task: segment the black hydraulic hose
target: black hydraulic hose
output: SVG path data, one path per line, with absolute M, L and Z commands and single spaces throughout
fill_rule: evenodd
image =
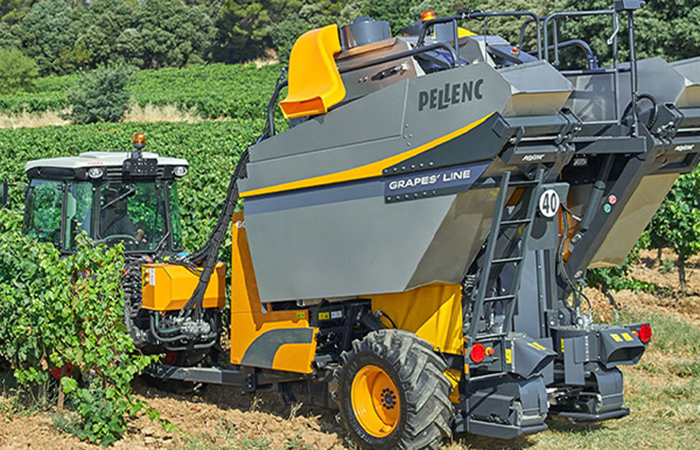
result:
M 654 96 L 648 93 L 644 93 L 637 95 L 637 104 L 639 100 L 646 99 L 652 103 L 653 107 L 652 114 L 647 124 L 647 128 L 651 128 L 658 117 L 659 110 L 658 106 L 658 102 Z M 626 117 L 632 110 L 633 106 L 633 101 L 630 102 L 625 109 L 621 117 L 622 118 Z
M 273 137 L 276 133 L 274 119 L 275 106 L 280 93 L 283 88 L 288 86 L 288 81 L 285 80 L 278 83 L 268 104 L 267 111 L 268 116 L 267 117 L 268 124 L 267 128 L 268 132 L 268 137 Z
M 155 327 L 155 320 L 152 314 L 149 319 L 150 319 L 150 329 L 152 334 L 161 342 L 174 342 L 186 339 L 188 338 L 182 334 L 176 336 L 170 337 L 164 337 L 159 334 Z
M 197 251 L 185 259 L 185 263 L 199 266 L 203 264 L 203 268 L 200 275 L 199 281 L 192 295 L 180 312 L 181 316 L 190 314 L 194 311 L 196 318 L 202 317 L 204 295 L 218 258 L 218 254 L 225 237 L 239 198 L 238 180 L 247 177 L 247 165 L 250 159 L 249 152 L 247 148 L 241 155 L 236 165 L 227 190 L 227 194 L 219 218 L 206 243 Z M 274 108 L 281 90 L 287 85 L 285 67 L 278 78 L 276 86 L 268 105 L 267 123 L 263 132 L 256 142 L 257 144 L 275 134 L 274 121 Z
M 380 317 L 384 317 L 385 318 L 390 322 L 394 329 L 398 329 L 395 322 L 393 321 L 389 315 L 380 310 L 376 310 L 376 314 Z
M 201 317 L 204 295 L 218 258 L 218 254 L 227 232 L 234 210 L 239 198 L 238 180 L 247 177 L 247 164 L 249 160 L 249 151 L 245 150 L 240 157 L 230 181 L 226 196 L 219 219 L 206 244 L 198 251 L 186 259 L 190 262 L 204 266 L 198 283 L 192 295 L 181 311 L 181 316 L 194 310 L 197 317 Z
M 263 132 L 256 142 L 256 144 L 276 134 L 274 118 L 275 107 L 281 91 L 284 88 L 288 86 L 287 75 L 287 67 L 283 67 L 277 80 L 275 88 L 267 106 L 267 120 Z
M 150 328 L 152 335 L 161 342 L 166 343 L 173 342 L 190 339 L 185 335 L 181 333 L 181 334 L 174 336 L 163 337 L 160 333 L 168 332 L 170 331 L 162 331 L 156 328 L 156 320 L 152 314 L 149 319 L 150 323 Z M 201 340 L 212 340 L 211 345 L 205 344 L 210 346 L 209 347 L 215 343 L 218 335 L 218 331 L 213 331 Z M 212 330 L 214 330 L 215 326 L 212 326 Z M 210 326 L 212 325 L 210 322 Z
M 604 194 L 604 191 L 606 187 L 606 181 L 609 175 L 612 165 L 614 156 L 610 154 L 606 155 L 596 181 L 593 186 L 593 190 L 589 199 L 589 203 L 583 216 L 580 227 L 581 231 L 584 232 L 588 229 L 598 208 Z
M 577 309 L 580 305 L 580 299 L 584 298 L 588 304 L 589 312 L 589 318 L 592 314 L 592 306 L 590 301 L 584 293 L 582 288 L 577 288 L 576 286 L 570 278 L 564 263 L 564 248 L 569 229 L 568 215 L 574 216 L 572 212 L 562 204 L 561 206 L 563 211 L 562 217 L 563 227 L 563 232 L 560 243 L 557 250 L 557 256 L 556 256 L 560 274 L 566 283 L 573 291 L 575 298 L 575 306 Z
M 597 57 L 594 55 L 590 46 L 587 42 L 580 39 L 574 39 L 558 43 L 557 46 L 560 49 L 575 46 L 583 50 L 586 56 L 588 62 L 589 70 L 599 69 Z M 549 45 L 547 49 L 548 51 L 554 49 L 556 45 Z M 535 52 L 528 52 L 529 54 L 533 54 Z
M 518 43 L 518 47 L 517 48 L 521 49 L 524 43 L 525 35 L 525 31 L 528 25 L 531 23 L 535 22 L 535 18 L 530 18 L 525 20 L 521 26 L 520 31 Z M 542 19 L 541 17 L 540 20 Z

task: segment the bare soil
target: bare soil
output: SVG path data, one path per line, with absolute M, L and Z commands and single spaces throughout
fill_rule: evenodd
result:
M 124 439 L 113 445 L 115 449 L 229 448 L 292 449 L 296 448 L 333 449 L 346 448 L 344 429 L 335 421 L 335 412 L 307 406 L 284 404 L 275 392 L 264 392 L 254 396 L 242 394 L 234 388 L 211 386 L 199 393 L 184 395 L 164 393 L 137 380 L 134 387 L 138 397 L 157 410 L 177 428 L 168 434 L 163 427 L 143 416 L 132 419 Z M 684 291 L 679 286 L 677 268 L 669 263 L 660 263 L 655 252 L 643 252 L 632 273 L 635 278 L 651 283 L 654 287 L 654 293 L 623 291 L 612 294 L 617 306 L 635 312 L 655 312 L 674 315 L 700 328 L 700 258 L 693 258 L 687 265 L 687 284 Z M 590 438 L 592 447 L 605 449 L 605 438 L 627 422 L 631 424 L 644 418 L 643 407 L 636 416 L 587 428 L 585 433 L 566 424 L 550 423 L 551 430 L 531 437 L 507 441 L 464 436 L 446 445 L 446 449 L 534 448 L 560 448 L 566 442 L 571 442 L 571 448 L 587 448 Z M 52 424 L 51 413 L 7 414 L 0 409 L 0 449 L 29 449 L 34 448 L 58 450 L 99 448 L 60 431 Z M 627 397 L 632 403 L 648 394 L 644 389 L 658 390 L 667 389 L 669 383 L 684 383 L 681 378 L 650 374 L 636 366 L 625 369 Z M 585 292 L 590 299 L 597 315 L 610 317 L 614 312 L 610 299 L 600 291 L 589 289 Z M 665 411 L 661 402 L 653 414 L 683 414 L 686 422 L 700 413 L 698 407 L 692 411 Z M 676 260 L 672 252 L 664 251 L 661 260 Z M 596 430 L 600 430 L 603 447 L 596 445 Z M 0 395 L 0 406 L 4 399 Z

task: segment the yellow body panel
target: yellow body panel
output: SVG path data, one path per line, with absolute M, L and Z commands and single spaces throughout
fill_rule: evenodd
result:
M 372 300 L 372 309 L 382 311 L 392 319 L 398 329 L 412 332 L 444 353 L 457 354 L 463 354 L 464 350 L 462 326 L 462 289 L 460 285 L 443 283 L 435 283 L 402 293 L 373 295 Z
M 450 401 L 455 404 L 458 404 L 460 401 L 459 384 L 461 379 L 461 372 L 458 370 L 449 368 L 445 370 L 444 374 L 450 382 L 452 386 L 452 391 L 449 396 Z
M 405 152 L 379 161 L 359 167 L 339 172 L 263 188 L 247 191 L 240 194 L 241 197 L 248 197 L 285 191 L 363 179 L 382 176 L 384 169 L 392 166 L 415 156 L 466 133 L 479 125 L 489 118 L 493 114 L 490 114 L 464 127 L 418 147 Z
M 330 25 L 323 28 L 309 31 L 298 38 L 292 49 L 290 57 L 288 93 L 286 99 L 280 102 L 280 107 L 287 119 L 327 113 L 329 108 L 339 103 L 345 98 L 346 92 L 338 69 L 334 57 L 341 49 L 339 34 L 337 25 Z
M 317 342 L 315 336 L 319 329 L 309 326 L 308 310 L 276 311 L 263 312 L 254 272 L 242 212 L 233 215 L 232 288 L 231 315 L 231 363 L 301 373 L 309 373 L 313 371 L 312 362 L 315 356 Z
M 192 295 L 199 281 L 199 274 L 184 266 L 180 265 L 164 263 L 142 265 L 142 293 L 143 297 L 142 304 L 143 308 L 156 311 L 170 311 L 182 309 Z M 206 290 L 203 303 L 203 308 L 217 308 L 221 309 L 225 306 L 226 296 L 225 289 L 226 267 L 224 263 L 218 263 L 215 267 Z
M 459 38 L 472 36 L 476 36 L 477 34 L 467 29 L 460 27 L 458 29 L 458 36 Z

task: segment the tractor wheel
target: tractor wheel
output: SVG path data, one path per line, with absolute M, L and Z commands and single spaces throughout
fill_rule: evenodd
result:
M 443 373 L 447 367 L 443 360 L 434 353 L 432 346 L 412 333 L 393 329 L 370 333 L 361 340 L 354 341 L 352 351 L 342 353 L 343 364 L 336 374 L 337 390 L 335 397 L 339 405 L 340 415 L 354 443 L 364 449 L 437 449 L 442 439 L 451 437 L 451 430 L 448 424 L 453 412 L 449 397 L 451 385 Z

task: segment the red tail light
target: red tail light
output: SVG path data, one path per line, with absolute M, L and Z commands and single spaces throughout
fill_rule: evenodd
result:
M 644 324 L 640 326 L 639 333 L 639 338 L 642 342 L 646 344 L 647 343 L 651 340 L 652 334 L 652 330 L 650 325 L 648 324 Z
M 486 354 L 486 350 L 483 344 L 477 343 L 472 346 L 470 353 L 470 357 L 473 362 L 477 364 L 482 362 L 485 358 Z

